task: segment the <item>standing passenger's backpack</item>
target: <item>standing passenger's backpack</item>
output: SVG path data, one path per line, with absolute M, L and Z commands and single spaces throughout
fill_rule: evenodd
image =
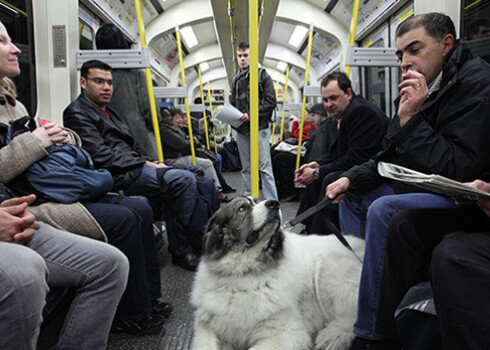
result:
M 222 167 L 223 171 L 231 172 L 236 171 L 240 171 L 242 168 L 239 153 L 238 147 L 236 141 L 232 139 L 232 140 L 223 144 L 223 150 L 219 151 L 222 156 Z

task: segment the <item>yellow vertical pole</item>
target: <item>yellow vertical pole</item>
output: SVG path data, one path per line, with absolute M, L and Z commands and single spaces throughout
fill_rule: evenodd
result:
M 271 147 L 274 143 L 275 127 L 276 123 L 277 109 L 277 104 L 274 112 L 274 116 L 272 125 L 271 140 Z M 278 97 L 278 92 L 279 82 L 276 82 L 276 87 L 275 92 L 276 102 Z
M 161 140 L 155 100 L 152 81 L 151 76 L 151 71 L 149 67 L 145 67 L 145 74 L 148 92 L 149 98 L 150 108 L 152 119 L 153 128 L 155 137 L 156 146 L 157 150 L 158 160 L 162 162 L 164 161 L 162 148 L 161 144 Z M 147 47 L 145 32 L 142 14 L 141 9 L 141 4 L 140 0 L 135 0 L 135 5 L 138 22 L 139 34 L 141 42 L 141 47 Z
M 207 85 L 208 91 L 208 100 L 210 105 L 210 109 L 212 116 L 214 115 L 213 112 L 212 102 L 210 88 L 209 82 Z M 213 118 L 213 128 L 214 146 L 215 151 L 216 155 L 218 153 L 217 148 L 215 125 L 214 120 L 214 116 Z
M 300 130 L 298 142 L 298 146 L 296 162 L 296 171 L 299 167 L 301 154 L 300 150 L 301 150 L 302 137 L 303 131 L 304 119 L 306 100 L 306 96 L 303 96 L 300 124 Z M 306 64 L 305 77 L 304 86 L 308 85 L 309 71 L 311 55 L 312 41 L 313 33 L 313 29 L 314 28 L 310 27 L 308 46 L 307 60 Z
M 351 21 L 349 37 L 349 41 L 348 45 L 350 46 L 354 45 L 355 40 L 355 36 L 357 24 L 359 5 L 359 0 L 354 0 L 353 3 L 352 17 Z M 346 66 L 346 73 L 350 78 L 351 67 L 352 66 Z
M 285 111 L 284 107 L 287 102 L 288 81 L 289 73 L 289 67 L 288 65 L 286 72 L 286 76 L 284 93 L 283 102 L 283 109 L 281 123 L 281 127 L 279 140 L 282 141 L 283 139 L 284 127 L 285 115 Z
M 79 27 L 79 42 L 81 41 L 82 35 L 83 30 L 84 26 L 83 22 L 80 22 Z
M 250 64 L 249 72 L 250 80 L 250 116 L 250 149 L 251 195 L 257 198 L 259 197 L 259 151 L 258 128 L 259 124 L 258 105 L 259 98 L 258 93 L 258 5 L 257 0 L 249 0 L 249 30 Z
M 184 98 L 185 102 L 186 112 L 188 125 L 189 139 L 191 148 L 191 152 L 193 165 L 196 165 L 196 161 L 194 141 L 193 137 L 192 124 L 189 109 L 188 97 L 187 96 Z M 175 30 L 176 32 L 176 38 L 178 49 L 179 58 L 181 73 L 182 83 L 185 88 L 186 84 L 185 73 L 183 62 L 180 31 L 178 25 Z
M 205 107 L 204 109 L 203 115 L 204 121 L 205 133 L 206 141 L 206 145 L 208 150 L 210 149 L 209 138 L 207 120 L 206 109 Z M 203 91 L 202 80 L 201 71 L 199 67 L 198 69 L 199 80 L 200 86 L 200 91 L 202 104 L 205 106 L 204 101 L 204 96 Z

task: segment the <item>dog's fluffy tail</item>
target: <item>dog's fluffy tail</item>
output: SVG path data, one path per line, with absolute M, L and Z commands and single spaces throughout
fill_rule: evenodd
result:
M 315 343 L 315 350 L 347 350 L 349 349 L 354 338 L 353 325 L 352 320 L 344 319 L 336 319 L 331 322 L 323 329 L 318 333 Z

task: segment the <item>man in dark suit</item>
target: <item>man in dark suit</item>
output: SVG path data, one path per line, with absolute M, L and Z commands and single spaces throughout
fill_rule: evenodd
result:
M 302 213 L 315 204 L 324 196 L 326 186 L 338 178 L 340 174 L 355 165 L 362 163 L 367 160 L 380 149 L 382 139 L 387 129 L 388 119 L 382 110 L 362 97 L 355 95 L 352 89 L 351 82 L 345 73 L 335 72 L 326 76 L 321 83 L 321 91 L 324 105 L 328 113 L 334 117 L 329 120 L 331 124 L 328 130 L 328 151 L 314 161 L 303 165 L 296 171 L 295 182 L 308 187 L 301 202 L 298 214 Z M 303 222 L 306 226 L 305 230 L 310 233 L 325 233 L 320 231 L 324 225 L 313 224 L 318 218 L 314 220 L 310 219 Z M 338 225 L 338 219 L 334 208 L 328 208 L 328 216 Z

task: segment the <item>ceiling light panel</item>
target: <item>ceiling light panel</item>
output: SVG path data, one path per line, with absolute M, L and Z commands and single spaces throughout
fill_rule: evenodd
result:
M 188 26 L 181 29 L 180 28 L 180 32 L 185 42 L 187 48 L 190 49 L 198 44 L 198 41 L 193 30 L 191 26 Z
M 288 42 L 289 44 L 293 46 L 297 49 L 301 44 L 303 42 L 308 30 L 306 27 L 297 25 L 294 30 Z

